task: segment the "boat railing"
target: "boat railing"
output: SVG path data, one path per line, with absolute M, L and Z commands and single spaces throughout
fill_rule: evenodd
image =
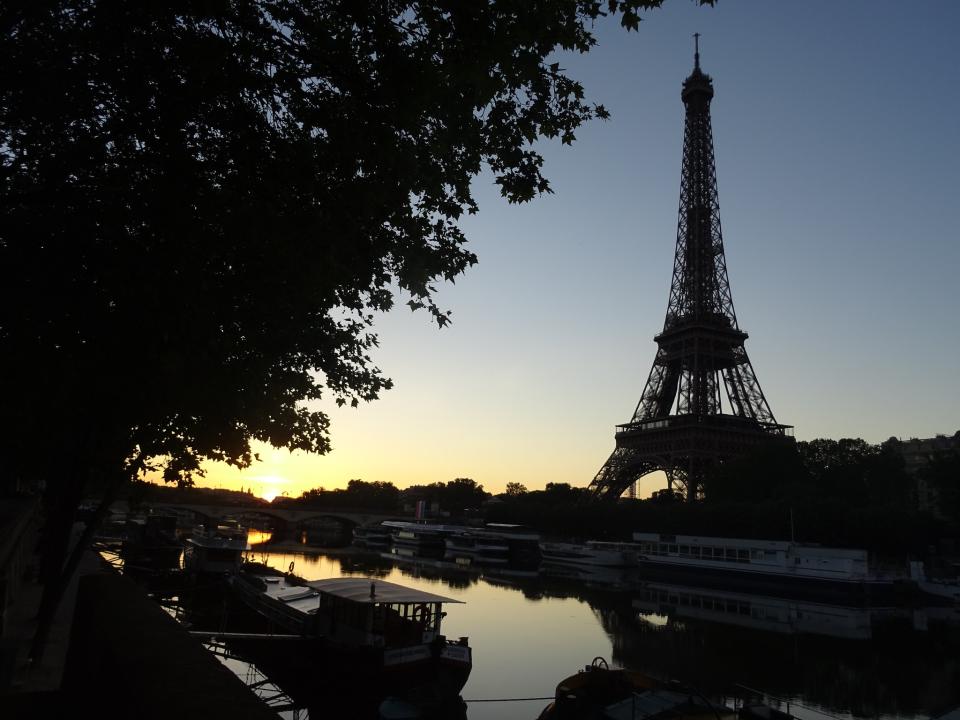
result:
M 817 708 L 801 704 L 794 699 L 778 697 L 767 692 L 742 684 L 738 683 L 733 686 L 739 690 L 744 691 L 756 697 L 763 698 L 765 702 L 775 702 L 779 707 L 784 707 L 787 714 L 792 716 L 791 707 L 803 709 L 806 712 L 811 712 L 835 720 L 841 720 L 836 716 L 831 714 Z

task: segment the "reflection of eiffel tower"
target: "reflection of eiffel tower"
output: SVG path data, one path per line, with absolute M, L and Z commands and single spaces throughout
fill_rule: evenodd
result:
M 663 330 L 655 338 L 659 348 L 642 396 L 630 422 L 616 427 L 616 448 L 590 485 L 600 495 L 616 498 L 644 474 L 657 470 L 666 471 L 670 488 L 678 482 L 685 490 L 688 501 L 702 495 L 703 479 L 711 467 L 725 460 L 748 452 L 762 443 L 791 441 L 790 426 L 777 424 L 755 376 L 743 344 L 749 335 L 739 329 L 729 287 L 720 224 L 710 112 L 713 89 L 711 78 L 700 70 L 698 48 L 693 73 L 683 82 L 682 96 L 686 111 L 677 241 L 670 296 Z

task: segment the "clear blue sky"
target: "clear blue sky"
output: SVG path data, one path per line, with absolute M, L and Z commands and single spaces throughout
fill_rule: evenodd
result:
M 217 468 L 207 481 L 298 493 L 306 487 L 343 485 L 350 478 L 391 481 L 399 485 L 471 477 L 495 492 L 512 480 L 536 489 L 551 481 L 587 485 L 613 448 L 614 424 L 629 420 L 649 372 L 666 308 L 675 242 L 683 128 L 682 81 L 692 69 L 692 33 L 700 31 L 702 68 L 714 78 L 713 124 L 721 216 L 734 303 L 756 374 L 778 421 L 796 426 L 797 439 L 859 437 L 875 443 L 890 437 L 925 437 L 960 430 L 960 281 L 960 245 L 957 228 L 960 92 L 957 75 L 960 2 L 943 0 L 912 3 L 858 0 L 799 2 L 720 0 L 715 8 L 672 0 L 646 14 L 638 33 L 626 33 L 614 22 L 597 26 L 598 46 L 588 55 L 557 58 L 614 117 L 582 127 L 574 146 L 541 145 L 554 193 L 523 206 L 506 205 L 487 175 L 474 183 L 481 213 L 462 223 L 480 263 L 438 295 L 442 305 L 453 311 L 453 327 L 439 331 L 424 313 L 411 313 L 402 304 L 377 324 L 382 343 L 375 360 L 397 385 L 375 404 L 331 412 L 334 453 L 322 459 L 266 452 L 265 462 L 240 475 Z

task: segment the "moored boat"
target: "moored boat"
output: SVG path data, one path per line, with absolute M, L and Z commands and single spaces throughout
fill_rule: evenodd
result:
M 184 553 L 184 567 L 195 572 L 216 574 L 221 573 L 233 573 L 239 570 L 244 552 L 250 549 L 248 542 L 248 530 L 237 521 L 231 518 L 220 522 L 195 527 L 186 542 Z
M 656 720 L 668 718 L 672 720 L 733 720 L 736 716 L 732 709 L 710 701 L 691 689 L 674 682 L 667 682 L 639 672 L 609 667 L 603 659 L 598 657 L 582 670 L 564 679 L 557 685 L 554 699 L 541 713 L 538 720 Z
M 960 604 L 960 577 L 957 572 L 960 568 L 954 566 L 951 573 L 944 575 L 935 575 L 931 577 L 927 575 L 925 563 L 920 561 L 910 561 L 910 568 L 911 577 L 926 600 L 930 601 Z
M 538 532 L 522 525 L 510 523 L 488 523 L 483 527 L 483 532 L 506 543 L 509 549 L 509 555 L 510 563 L 516 565 L 534 565 L 540 560 L 540 553 L 539 548 L 540 536 Z
M 510 560 L 510 548 L 508 542 L 495 533 L 491 533 L 480 530 L 469 530 L 451 534 L 444 539 L 446 555 L 456 562 L 467 560 L 472 563 L 484 565 L 498 565 L 507 564 Z
M 134 568 L 157 570 L 179 568 L 183 547 L 176 534 L 176 517 L 169 515 L 149 515 L 128 520 L 121 546 L 121 556 L 127 569 Z
M 457 527 L 452 527 L 422 523 L 402 521 L 386 521 L 382 523 L 384 527 L 389 528 L 392 545 L 425 550 L 442 550 L 444 546 L 444 538 L 451 533 L 461 529 Z
M 911 583 L 907 575 L 884 575 L 870 570 L 867 550 L 826 547 L 814 544 L 780 541 L 664 534 L 637 532 L 632 535 L 639 551 L 638 559 L 641 573 L 647 575 L 695 576 L 698 581 L 785 591 L 815 593 L 854 593 L 875 596 L 908 589 Z
M 358 526 L 353 529 L 352 536 L 354 544 L 359 546 L 379 549 L 389 547 L 391 540 L 391 530 L 380 523 Z
M 288 576 L 255 576 L 242 573 L 231 578 L 230 583 L 241 600 L 272 624 L 309 640 L 309 652 L 325 673 L 343 674 L 344 682 L 365 683 L 400 694 L 428 691 L 443 697 L 456 697 L 468 678 L 472 667 L 472 652 L 467 639 L 448 640 L 441 632 L 444 605 L 460 601 L 381 580 L 345 577 L 311 581 L 299 581 Z

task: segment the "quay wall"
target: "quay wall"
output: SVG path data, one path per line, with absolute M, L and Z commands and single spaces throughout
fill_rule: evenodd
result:
M 105 574 L 81 577 L 63 683 L 64 694 L 97 711 L 98 717 L 127 717 L 139 720 L 169 720 L 173 718 L 276 720 L 277 716 L 246 687 L 243 682 L 130 580 L 119 575 Z

